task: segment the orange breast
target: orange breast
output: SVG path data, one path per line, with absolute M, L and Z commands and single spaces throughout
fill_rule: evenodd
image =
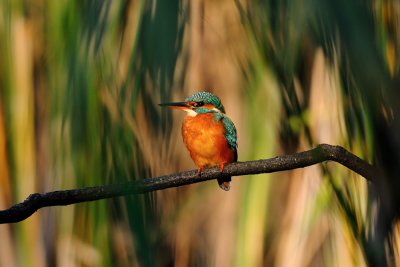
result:
M 215 166 L 236 161 L 237 156 L 236 152 L 230 148 L 224 135 L 225 131 L 224 127 L 221 121 L 215 121 L 213 113 L 206 113 L 204 114 L 199 114 L 195 117 L 187 116 L 182 125 L 182 134 L 184 142 L 188 149 L 192 158 L 197 166 L 200 168 L 210 166 Z

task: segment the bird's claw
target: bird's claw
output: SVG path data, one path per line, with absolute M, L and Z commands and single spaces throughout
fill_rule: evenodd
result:
M 203 167 L 202 167 L 198 168 L 198 170 L 196 176 L 201 177 L 201 172 L 202 174 Z
M 222 175 L 222 171 L 223 173 L 225 163 L 221 163 L 219 166 L 221 173 Z

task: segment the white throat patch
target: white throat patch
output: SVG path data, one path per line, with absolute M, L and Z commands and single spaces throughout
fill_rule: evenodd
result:
M 184 112 L 185 110 L 188 114 L 187 115 L 191 117 L 194 117 L 198 115 L 198 113 L 191 109 L 185 109 Z M 223 113 L 218 109 L 214 107 L 214 108 L 211 109 L 211 110 L 221 114 Z
M 185 110 L 188 114 L 188 116 L 194 117 L 199 113 L 197 113 L 191 109 L 185 109 Z

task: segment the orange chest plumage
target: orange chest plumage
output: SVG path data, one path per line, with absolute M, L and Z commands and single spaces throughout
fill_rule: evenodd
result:
M 237 160 L 237 152 L 230 147 L 225 136 L 225 129 L 223 123 L 215 119 L 213 113 L 206 113 L 202 114 L 198 114 L 194 117 L 190 116 L 186 116 L 182 125 L 182 134 L 184 142 L 189 151 L 192 158 L 196 165 L 200 168 L 219 165 L 220 166 Z

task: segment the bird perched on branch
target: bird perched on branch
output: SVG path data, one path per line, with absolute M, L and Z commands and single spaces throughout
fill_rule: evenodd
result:
M 237 136 L 236 129 L 233 123 L 225 114 L 225 110 L 219 98 L 210 92 L 198 92 L 186 98 L 184 102 L 164 103 L 158 105 L 182 110 L 188 112 L 184 120 L 182 126 L 182 132 L 183 140 L 190 153 L 191 157 L 197 166 L 199 176 L 204 167 L 208 167 L 219 166 L 222 173 L 225 164 L 237 161 Z M 221 178 L 217 181 L 222 190 L 228 191 L 230 188 L 231 177 Z

